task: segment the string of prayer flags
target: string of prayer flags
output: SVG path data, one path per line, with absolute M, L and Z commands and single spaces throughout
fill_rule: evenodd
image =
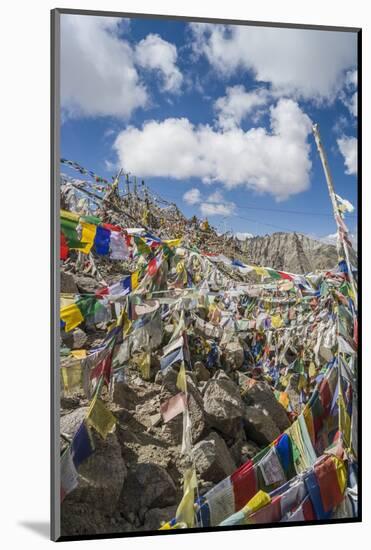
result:
M 103 439 L 106 439 L 107 435 L 114 429 L 116 422 L 114 415 L 108 410 L 101 399 L 96 394 L 91 403 L 88 411 L 86 419 L 89 424 L 99 433 Z

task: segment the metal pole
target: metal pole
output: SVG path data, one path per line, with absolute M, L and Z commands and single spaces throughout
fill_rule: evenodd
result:
M 318 124 L 314 124 L 312 129 L 317 147 L 322 163 L 325 175 L 329 193 L 333 208 L 336 225 L 337 225 L 338 235 L 340 234 L 339 227 L 339 222 L 340 214 L 335 194 L 333 182 L 325 152 L 321 142 Z M 340 240 L 344 250 L 346 263 L 348 270 L 350 282 L 353 291 L 355 308 L 357 309 L 357 290 L 353 275 L 352 268 L 349 256 L 348 244 L 344 238 Z

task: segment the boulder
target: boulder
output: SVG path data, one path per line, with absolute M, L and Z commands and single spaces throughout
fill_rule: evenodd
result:
M 278 427 L 269 415 L 265 413 L 262 409 L 250 406 L 245 407 L 244 422 L 246 434 L 247 438 L 262 446 L 269 445 L 281 432 Z
M 74 278 L 72 274 L 61 271 L 60 274 L 60 292 L 63 293 L 69 293 L 76 294 L 78 293 L 78 289 Z
M 220 481 L 232 473 L 236 469 L 236 465 L 231 455 L 225 442 L 217 433 L 213 431 L 204 439 L 196 444 L 193 449 L 196 469 L 202 479 L 206 481 L 210 481 L 216 483 Z
M 204 410 L 204 402 L 201 394 L 190 375 L 187 373 L 188 408 L 190 416 L 191 422 L 192 443 L 195 443 L 200 440 L 207 430 L 207 419 Z M 169 444 L 178 445 L 182 443 L 183 427 L 183 415 L 180 414 L 162 426 L 162 436 Z M 175 385 L 175 389 L 171 394 L 167 392 L 165 397 L 170 397 L 180 391 Z
M 130 471 L 126 480 L 121 494 L 119 508 L 126 516 L 130 513 L 137 514 L 145 507 L 147 510 L 153 508 L 163 508 L 168 506 L 177 504 L 178 494 L 173 480 L 168 473 L 165 468 L 153 463 L 141 463 L 134 466 Z
M 75 278 L 75 282 L 77 286 L 80 293 L 91 294 L 95 293 L 95 292 L 99 287 L 99 286 L 96 281 L 93 277 L 91 277 L 83 275 L 76 275 Z
M 72 337 L 73 339 L 71 347 L 73 349 L 85 349 L 88 340 L 88 336 L 86 334 L 82 329 L 78 328 L 76 328 L 72 333 Z
M 196 361 L 194 365 L 194 371 L 196 375 L 198 381 L 201 382 L 207 381 L 211 378 L 210 372 L 204 365 L 201 361 Z
M 261 410 L 271 418 L 278 427 L 281 433 L 290 426 L 290 422 L 286 410 L 277 400 L 269 385 L 264 382 L 256 382 L 255 384 L 251 385 L 249 389 L 245 392 L 244 397 L 246 404 L 250 406 L 250 405 Z
M 145 515 L 145 521 L 143 526 L 143 530 L 158 530 L 163 522 L 165 523 L 175 516 L 177 505 L 174 505 L 163 508 L 154 508 L 148 511 Z
M 204 409 L 207 416 L 208 423 L 213 427 L 222 433 L 230 437 L 237 433 L 241 425 L 245 410 L 245 405 L 241 398 L 238 386 L 225 375 L 218 378 L 214 378 L 208 381 L 203 395 Z
M 114 403 L 129 410 L 135 410 L 138 403 L 138 399 L 137 394 L 127 383 L 114 381 L 114 386 L 112 398 L 113 403 Z
M 233 341 L 228 343 L 227 344 L 222 355 L 223 362 L 229 369 L 234 370 L 241 368 L 244 362 L 244 351 L 242 345 L 237 341 Z
M 121 454 L 121 449 L 117 437 L 115 433 L 109 434 L 105 440 L 104 440 L 92 430 L 92 435 L 94 440 L 95 450 L 91 456 L 81 464 L 78 470 L 79 476 L 79 486 L 65 498 L 63 504 L 66 508 L 70 504 L 83 503 L 89 505 L 95 510 L 99 510 L 106 515 L 113 513 L 120 496 L 125 479 L 127 475 L 127 469 Z M 71 437 L 74 435 L 86 415 L 88 408 L 83 407 L 62 417 L 60 423 L 61 432 L 66 434 Z

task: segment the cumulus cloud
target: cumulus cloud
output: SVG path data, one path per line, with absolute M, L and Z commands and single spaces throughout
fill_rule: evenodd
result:
M 163 89 L 168 92 L 179 92 L 183 78 L 181 73 L 176 64 L 177 58 L 177 51 L 176 46 L 164 40 L 157 34 L 149 34 L 147 37 L 139 42 L 135 49 L 135 55 L 137 63 L 144 68 L 158 71 L 162 77 L 163 83 Z
M 240 125 L 241 121 L 249 114 L 257 108 L 267 104 L 269 94 L 266 89 L 259 89 L 247 92 L 243 85 L 236 85 L 231 87 L 227 87 L 226 95 L 217 99 L 215 102 L 214 107 L 218 117 L 218 126 L 225 130 L 233 128 Z
M 221 193 L 218 189 L 207 197 L 205 201 L 201 203 L 200 208 L 201 214 L 205 216 L 211 216 L 216 215 L 229 216 L 233 214 L 236 207 L 235 203 L 226 201 Z
M 320 241 L 325 243 L 326 244 L 335 245 L 336 247 L 337 243 L 337 233 L 333 233 L 319 238 Z M 349 238 L 354 248 L 357 248 L 357 234 L 351 233 L 350 232 L 349 237 Z
M 356 65 L 356 37 L 353 33 L 265 27 L 235 26 L 218 25 L 202 23 L 191 23 L 190 28 L 193 35 L 193 49 L 195 54 L 205 56 L 213 68 L 223 77 L 229 77 L 242 70 L 251 71 L 257 81 L 270 83 L 273 89 L 284 94 L 296 95 L 311 100 L 333 100 L 343 84 L 345 72 Z
M 235 206 L 233 203 L 229 203 L 221 204 L 205 202 L 200 204 L 200 210 L 203 216 L 207 216 L 220 215 L 225 216 L 229 216 L 233 213 Z
M 89 116 L 116 116 L 127 119 L 136 108 L 146 106 L 149 99 L 144 85 L 140 82 L 138 73 L 134 65 L 134 53 L 130 44 L 119 36 L 121 19 L 105 17 L 70 15 L 62 15 L 61 20 L 61 103 L 65 114 L 70 117 Z
M 201 194 L 198 188 L 193 188 L 184 193 L 183 198 L 183 199 L 187 204 L 192 205 L 196 204 L 200 202 L 201 202 Z
M 357 70 L 351 70 L 347 72 L 345 80 L 345 87 L 341 95 L 341 99 L 346 106 L 354 117 L 357 117 L 358 104 L 357 106 L 358 98 L 357 88 L 358 82 L 358 77 Z
M 271 132 L 262 127 L 252 128 L 245 132 L 240 128 L 233 128 L 225 131 L 212 128 L 208 125 L 195 126 L 186 118 L 171 118 L 160 121 L 147 121 L 141 129 L 129 126 L 118 135 L 114 144 L 121 165 L 127 170 L 145 177 L 167 177 L 181 180 L 193 177 L 201 178 L 205 182 L 220 182 L 230 189 L 241 184 L 260 193 L 268 193 L 281 200 L 305 190 L 309 187 L 309 172 L 312 164 L 309 157 L 310 149 L 307 138 L 311 130 L 311 120 L 299 107 L 297 103 L 289 99 L 280 99 L 276 105 L 270 107 Z
M 353 137 L 344 136 L 338 139 L 337 142 L 340 151 L 344 159 L 344 163 L 346 167 L 346 173 L 350 175 L 357 175 L 357 138 Z

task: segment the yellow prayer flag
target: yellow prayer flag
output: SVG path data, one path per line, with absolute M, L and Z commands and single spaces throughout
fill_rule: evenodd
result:
M 182 361 L 178 374 L 176 384 L 179 390 L 185 393 L 187 393 L 187 385 L 185 367 L 184 362 Z
M 336 456 L 334 454 L 331 458 L 335 463 L 337 477 L 340 490 L 343 495 L 345 490 L 347 483 L 347 473 L 345 465 L 343 461 Z
M 259 490 L 248 502 L 243 508 L 242 512 L 247 516 L 257 511 L 271 502 L 271 498 L 265 491 Z
M 280 392 L 279 398 L 278 400 L 281 405 L 287 410 L 290 403 L 289 397 L 287 393 L 288 392 Z
M 303 415 L 313 446 L 315 442 L 315 431 L 314 426 L 313 415 L 310 407 L 306 406 L 306 407 L 303 411 Z
M 100 434 L 103 439 L 105 439 L 109 433 L 113 430 L 116 420 L 113 414 L 106 407 L 101 399 L 96 395 L 93 399 L 90 405 L 87 416 L 87 420 L 90 425 Z
M 61 293 L 60 296 L 60 309 L 61 309 L 75 303 L 75 294 L 71 293 Z
M 182 238 L 177 238 L 179 239 L 165 240 L 164 243 L 169 247 L 176 247 L 180 245 Z
M 311 362 L 309 366 L 309 376 L 312 378 L 316 376 L 316 367 L 314 363 L 315 362 Z
M 253 266 L 253 268 L 257 275 L 263 276 L 267 276 L 268 274 L 267 270 L 265 268 L 257 266 Z
M 151 354 L 148 352 L 144 352 L 142 353 L 136 357 L 136 362 L 139 369 L 144 380 L 149 380 L 150 376 L 150 374 Z
M 86 357 L 87 353 L 86 349 L 81 349 L 79 350 L 71 350 L 71 354 L 74 358 L 79 359 L 87 358 Z
M 340 391 L 338 398 L 339 412 L 339 428 L 342 433 L 345 444 L 349 446 L 350 442 L 351 420 L 349 415 L 346 409 L 343 396 Z
M 61 320 L 65 322 L 65 331 L 68 332 L 72 330 L 77 327 L 80 323 L 84 321 L 84 319 L 80 310 L 76 304 L 72 304 L 61 309 L 60 316 Z
M 184 474 L 184 494 L 182 499 L 178 507 L 176 512 L 176 516 L 177 522 L 183 522 L 189 527 L 194 527 L 194 490 L 197 486 L 197 479 L 195 470 L 192 468 L 187 470 Z
M 80 222 L 82 229 L 81 242 L 85 244 L 85 246 L 84 247 L 79 249 L 82 253 L 88 254 L 90 251 L 93 245 L 96 232 L 96 225 L 85 222 Z
M 271 318 L 271 323 L 274 328 L 279 328 L 282 326 L 283 322 L 281 317 L 278 313 L 277 315 L 272 315 Z
M 60 212 L 60 217 L 72 221 L 79 222 L 80 217 L 78 214 L 61 209 Z
M 78 362 L 68 367 L 61 367 L 61 376 L 65 392 L 70 392 L 77 389 L 81 388 L 82 384 L 82 369 L 81 364 L 82 363 Z
M 135 290 L 138 286 L 139 271 L 135 271 L 135 272 L 131 274 L 131 286 L 132 290 Z

